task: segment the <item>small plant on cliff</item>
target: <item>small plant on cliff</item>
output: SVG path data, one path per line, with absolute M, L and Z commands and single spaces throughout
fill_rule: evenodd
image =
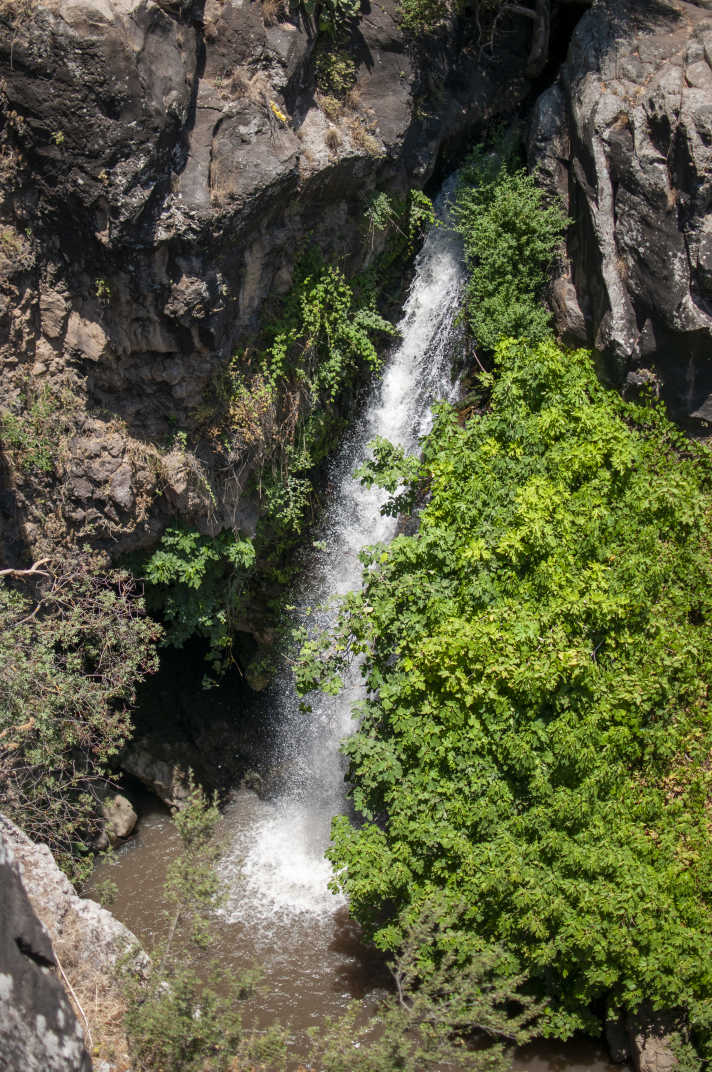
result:
M 220 848 L 214 834 L 219 817 L 216 800 L 207 801 L 202 791 L 191 782 L 188 798 L 181 810 L 173 813 L 183 850 L 170 866 L 165 891 L 167 905 L 166 936 L 151 952 L 151 963 L 141 975 L 126 972 L 127 1013 L 124 1018 L 134 1066 L 139 1072 L 223 1072 L 240 1067 L 280 1071 L 286 1062 L 283 1033 L 274 1030 L 252 1035 L 243 1032 L 239 1007 L 255 986 L 254 972 L 237 979 L 222 970 L 215 960 L 204 957 L 214 942 L 214 913 L 223 900 L 223 891 L 216 869 Z
M 343 98 L 353 86 L 356 80 L 356 65 L 353 59 L 343 50 L 320 50 L 315 60 L 317 86 L 321 92 L 334 96 L 339 99 Z
M 301 0 L 301 6 L 308 17 L 314 20 L 319 31 L 333 38 L 344 35 L 350 24 L 358 17 L 361 7 L 361 0 Z
M 492 350 L 503 337 L 525 337 L 534 341 L 542 340 L 549 333 L 550 315 L 540 301 L 543 284 L 568 221 L 557 206 L 547 206 L 533 176 L 516 168 L 498 153 L 478 147 L 462 170 L 453 210 L 456 228 L 463 238 L 469 275 L 466 297 L 466 313 L 475 338 L 486 350 Z
M 146 615 L 136 583 L 124 572 L 103 570 L 101 563 L 83 555 L 70 561 L 44 560 L 28 571 L 4 570 L 0 585 L 0 809 L 10 815 L 34 840 L 48 843 L 58 861 L 73 878 L 83 877 L 88 847 L 100 827 L 96 790 L 106 774 L 107 763 L 119 751 L 131 731 L 130 712 L 138 682 L 156 668 L 155 644 L 161 631 Z
M 18 468 L 29 473 L 49 474 L 55 471 L 62 438 L 73 426 L 72 413 L 76 411 L 77 399 L 66 389 L 54 389 L 47 386 L 36 388 L 29 382 L 25 385 L 22 397 L 23 410 L 19 413 L 7 412 L 0 414 L 0 449 L 5 450 Z
M 271 383 L 292 379 L 304 387 L 314 401 L 333 402 L 339 390 L 359 364 L 375 369 L 381 360 L 371 337 L 376 334 L 394 334 L 393 326 L 377 312 L 372 304 L 358 304 L 352 288 L 338 267 L 324 265 L 317 253 L 312 253 L 303 259 L 295 275 L 295 283 L 286 300 L 279 324 L 274 331 L 272 343 L 265 352 L 263 368 Z
M 412 189 L 406 198 L 393 197 L 382 191 L 374 194 L 368 204 L 364 213 L 372 247 L 377 232 L 389 234 L 395 238 L 393 255 L 405 250 L 411 254 L 416 243 L 423 235 L 427 228 L 435 224 L 436 220 L 432 201 L 420 190 Z
M 408 33 L 417 36 L 435 32 L 453 13 L 455 5 L 449 0 L 399 0 L 399 4 L 402 28 Z

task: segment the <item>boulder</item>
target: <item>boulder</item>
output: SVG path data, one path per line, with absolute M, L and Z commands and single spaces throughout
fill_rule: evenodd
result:
M 114 794 L 107 797 L 103 802 L 102 809 L 105 821 L 105 831 L 111 845 L 131 835 L 136 825 L 138 817 L 129 800 L 121 794 Z
M 673 1072 L 679 1066 L 668 1038 L 677 1025 L 673 1016 L 655 1013 L 644 1007 L 635 1015 L 631 1015 L 626 1018 L 625 1025 L 629 1041 L 629 1053 L 634 1072 Z
M 48 937 L 52 965 L 56 963 L 73 1001 L 79 1001 L 87 1019 L 95 1052 L 115 1060 L 117 1068 L 128 1068 L 128 1046 L 120 1024 L 124 1000 L 116 965 L 128 955 L 135 970 L 142 971 L 149 962 L 134 935 L 109 912 L 93 900 L 81 898 L 54 860 L 48 846 L 34 843 L 5 816 L 0 815 L 0 850 L 11 853 L 27 899 Z M 25 1072 L 25 1068 L 45 1072 L 92 1068 L 89 1061 L 73 1065 L 55 1064 L 49 1059 L 44 1065 L 3 1064 L 4 1051 L 0 1045 L 0 1069 L 4 1072 Z M 48 946 L 39 946 L 40 958 L 46 955 Z M 4 931 L 5 915 L 0 911 Z M 34 1022 L 41 1031 L 40 1018 Z M 66 1019 L 67 1031 L 72 1021 Z
M 630 372 L 645 367 L 659 377 L 662 393 L 674 417 L 712 421 L 712 215 L 709 210 L 712 168 L 712 19 L 703 8 L 680 0 L 656 0 L 653 10 L 632 0 L 598 0 L 577 24 L 558 81 L 536 101 L 528 153 L 551 197 L 560 199 L 572 222 L 567 241 L 568 262 L 551 293 L 558 328 L 567 340 L 584 342 L 596 349 L 610 378 L 620 385 Z
M 199 777 L 203 764 L 201 754 L 186 741 L 174 742 L 152 737 L 139 737 L 131 741 L 121 753 L 120 764 L 122 769 L 143 784 L 162 801 L 172 808 L 180 808 L 188 796 L 191 770 Z
M 57 964 L 48 933 L 33 909 L 11 841 L 6 835 L 6 828 L 0 827 L 0 965 L 0 1070 L 8 1072 L 91 1072 L 92 1064 L 84 1043 L 83 1033 L 65 992 L 56 975 Z

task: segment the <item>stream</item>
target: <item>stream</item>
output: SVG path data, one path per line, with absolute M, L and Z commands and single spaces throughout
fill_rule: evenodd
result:
M 339 696 L 310 697 L 311 713 L 303 713 L 289 669 L 279 672 L 269 688 L 255 700 L 256 714 L 268 712 L 273 735 L 269 743 L 271 779 L 267 792 L 259 794 L 243 787 L 234 791 L 225 809 L 220 832 L 224 849 L 219 870 L 229 893 L 220 917 L 217 954 L 224 965 L 237 971 L 259 963 L 265 985 L 244 1016 L 258 1027 L 277 1019 L 299 1034 L 340 1013 L 353 997 L 363 1000 L 365 1015 L 390 982 L 380 956 L 360 943 L 358 927 L 349 919 L 344 897 L 329 891 L 330 867 L 325 858 L 332 816 L 349 810 L 339 743 L 353 728 L 351 709 L 363 692 L 357 664 Z M 399 522 L 379 514 L 384 492 L 362 487 L 352 474 L 367 454 L 367 443 L 379 435 L 412 451 L 431 425 L 431 403 L 456 395 L 450 369 L 460 336 L 456 320 L 464 274 L 459 240 L 445 225 L 431 228 L 416 261 L 413 280 L 398 329 L 399 341 L 392 347 L 382 374 L 329 470 L 329 507 L 305 559 L 304 570 L 290 598 L 296 623 L 327 630 L 336 612 L 331 599 L 360 585 L 360 549 L 392 538 Z M 113 861 L 97 866 L 92 884 L 109 877 L 119 888 L 111 910 L 149 946 L 162 927 L 161 888 L 166 867 L 178 848 L 178 837 L 167 813 L 155 802 L 145 810 L 136 837 L 119 849 Z M 549 1043 L 526 1050 L 517 1059 L 514 1067 L 539 1072 L 607 1072 L 609 1067 L 602 1047 L 587 1041 L 558 1045 Z M 445 221 L 451 178 L 436 201 L 438 217 Z

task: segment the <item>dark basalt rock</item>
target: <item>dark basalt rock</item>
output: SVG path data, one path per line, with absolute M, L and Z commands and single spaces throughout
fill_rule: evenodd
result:
M 710 211 L 712 163 L 712 20 L 703 7 L 676 0 L 660 0 L 642 5 L 631 0 L 598 0 L 577 24 L 559 80 L 537 102 L 530 140 L 530 158 L 552 196 L 561 198 L 572 221 L 564 279 L 576 290 L 558 283 L 552 296 L 557 323 L 565 339 L 595 346 L 611 379 L 620 384 L 629 376 L 635 389 L 641 368 L 654 371 L 674 417 L 712 421 L 712 215 Z
M 27 380 L 36 388 L 69 381 L 76 395 L 75 434 L 60 452 L 59 487 L 48 490 L 68 531 L 112 552 L 153 545 L 166 522 L 177 515 L 209 532 L 238 524 L 248 458 L 229 466 L 205 447 L 197 460 L 166 449 L 177 428 L 190 434 L 210 423 L 211 383 L 254 332 L 268 298 L 288 289 L 296 257 L 311 242 L 329 259 L 356 270 L 377 253 L 367 236 L 363 212 L 376 189 L 399 193 L 428 181 L 445 146 L 461 145 L 478 126 L 517 107 L 531 85 L 524 76 L 531 32 L 528 19 L 515 20 L 492 61 L 481 57 L 459 23 L 428 41 L 426 54 L 418 60 L 399 29 L 395 0 L 372 6 L 355 25 L 349 49 L 357 68 L 356 89 L 342 115 L 327 118 L 315 87 L 314 30 L 295 16 L 274 22 L 258 0 L 36 0 L 29 15 L 0 17 L 0 113 L 0 327 L 0 357 L 7 405 L 21 412 Z M 11 475 L 11 498 L 27 555 L 40 551 L 46 528 L 34 488 L 19 471 Z

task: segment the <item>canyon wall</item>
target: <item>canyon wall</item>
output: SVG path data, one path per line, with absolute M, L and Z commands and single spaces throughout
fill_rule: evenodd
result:
M 647 384 L 664 398 L 673 417 L 701 430 L 712 420 L 712 17 L 709 3 L 692 4 L 676 0 L 656 0 L 642 5 L 631 0 L 598 0 L 576 26 L 566 60 L 554 85 L 538 99 L 530 136 L 530 163 L 537 168 L 552 197 L 560 197 L 571 219 L 566 262 L 551 291 L 558 329 L 567 341 L 594 347 L 606 376 L 629 392 Z
M 364 212 L 373 193 L 422 187 L 447 152 L 496 116 L 511 113 L 530 89 L 524 73 L 531 28 L 516 17 L 489 59 L 456 22 L 422 49 L 406 44 L 392 0 L 364 9 L 346 46 L 357 77 L 344 103 L 317 91 L 315 69 L 324 50 L 307 18 L 255 0 L 206 0 L 205 4 L 148 0 L 37 0 L 15 16 L 0 15 L 3 132 L 0 159 L 0 352 L 5 388 L 3 403 L 13 412 L 30 412 L 33 443 L 46 448 L 31 480 L 17 464 L 4 475 L 5 558 L 14 563 L 68 538 L 117 551 L 154 544 L 168 518 L 179 516 L 207 531 L 253 527 L 256 508 L 244 495 L 250 459 L 225 460 L 212 421 L 215 376 L 247 345 L 268 300 L 288 290 L 296 257 L 311 243 L 350 271 L 363 265 L 379 248 L 367 239 Z

